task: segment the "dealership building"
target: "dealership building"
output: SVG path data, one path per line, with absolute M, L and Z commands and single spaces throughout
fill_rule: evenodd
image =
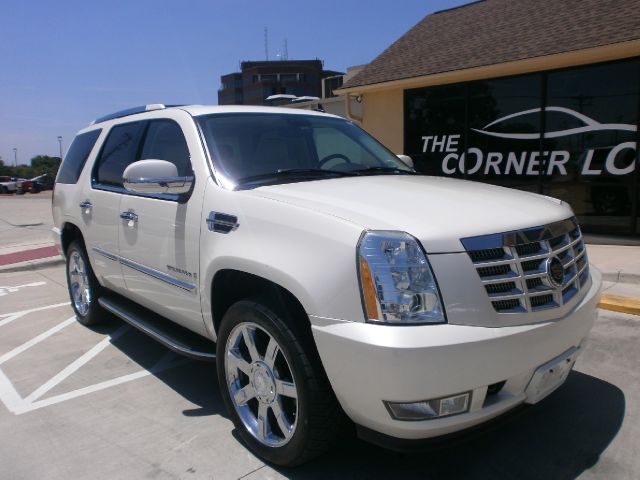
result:
M 585 232 L 640 237 L 640 165 L 638 148 L 640 111 L 640 5 L 637 0 L 602 1 L 598 0 L 485 0 L 428 15 L 336 91 L 346 97 L 347 112 L 355 101 L 362 106 L 361 113 L 350 116 L 395 152 L 410 155 L 418 171 L 480 181 L 546 194 L 570 202 Z

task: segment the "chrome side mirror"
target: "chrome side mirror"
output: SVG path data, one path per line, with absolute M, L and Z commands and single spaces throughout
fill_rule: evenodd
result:
M 397 156 L 404 164 L 413 169 L 414 168 L 414 164 L 412 158 L 409 156 L 401 154 L 398 154 Z
M 151 194 L 183 194 L 190 191 L 194 181 L 194 176 L 178 176 L 177 168 L 173 163 L 163 160 L 150 159 L 148 160 L 140 160 L 129 165 L 123 172 L 123 184 L 125 189 L 136 193 Z

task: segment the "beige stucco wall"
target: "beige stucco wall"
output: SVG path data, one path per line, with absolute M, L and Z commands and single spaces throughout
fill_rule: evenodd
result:
M 369 92 L 363 95 L 363 116 L 362 127 L 370 133 L 396 154 L 403 154 L 403 88 L 373 92 Z

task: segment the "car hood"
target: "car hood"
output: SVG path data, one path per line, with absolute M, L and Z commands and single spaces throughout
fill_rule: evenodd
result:
M 522 191 L 475 182 L 439 177 L 399 175 L 381 175 L 321 180 L 259 187 L 248 192 L 252 194 L 341 218 L 371 230 L 395 230 L 404 231 L 418 238 L 428 253 L 460 252 L 465 251 L 459 239 L 478 235 L 503 232 L 541 225 L 568 218 L 573 215 L 570 206 L 556 199 Z

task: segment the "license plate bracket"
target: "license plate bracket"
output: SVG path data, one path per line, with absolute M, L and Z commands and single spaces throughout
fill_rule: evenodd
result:
M 525 402 L 529 404 L 536 404 L 563 384 L 573 367 L 577 358 L 579 351 L 579 347 L 572 347 L 572 348 L 537 368 L 532 377 L 525 391 L 527 397 Z

